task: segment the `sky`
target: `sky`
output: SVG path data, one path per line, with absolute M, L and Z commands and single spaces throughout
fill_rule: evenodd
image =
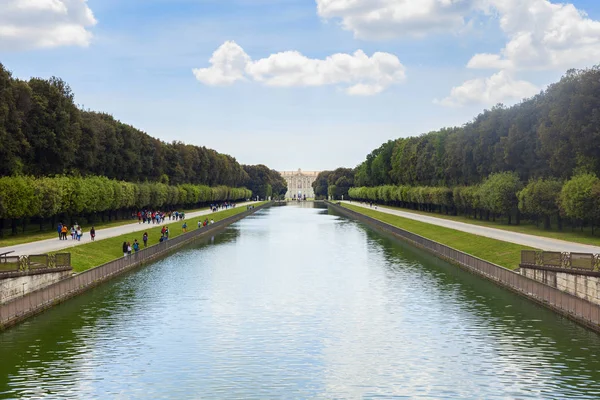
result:
M 245 164 L 264 164 L 276 170 L 322 170 L 359 165 L 368 153 L 390 139 L 413 136 L 446 127 L 462 125 L 497 103 L 512 105 L 543 90 L 549 84 L 556 81 L 569 69 L 590 67 L 600 60 L 600 3 L 596 0 L 573 0 L 567 3 L 543 0 L 0 0 L 0 61 L 18 78 L 59 76 L 74 90 L 76 103 L 86 109 L 105 112 L 164 141 L 178 141 L 205 146 L 230 155 Z

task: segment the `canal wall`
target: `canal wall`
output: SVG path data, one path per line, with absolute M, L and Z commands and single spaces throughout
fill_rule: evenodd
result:
M 0 278 L 0 304 L 5 303 L 58 282 L 71 276 L 72 271 L 72 267 L 60 267 L 56 268 L 25 271 L 14 271 L 2 274 Z
M 522 275 L 548 285 L 552 287 L 580 298 L 600 306 L 600 272 L 592 271 L 566 271 L 562 269 L 554 268 L 546 266 L 530 266 L 521 265 L 520 270 Z
M 129 256 L 121 258 L 61 280 L 53 284 L 19 297 L 0 305 L 0 331 L 40 312 L 88 290 L 125 272 L 169 254 L 176 249 L 199 238 L 216 234 L 231 224 L 240 220 L 273 203 L 267 203 L 214 223 L 206 227 L 189 232 L 155 245 L 151 246 Z
M 411 244 L 427 251 L 468 271 L 481 276 L 552 310 L 595 331 L 600 332 L 600 305 L 594 303 L 570 293 L 561 291 L 557 288 L 532 278 L 481 259 L 418 235 L 333 203 L 327 202 L 328 206 L 343 215 L 360 221 L 376 229 L 386 232 Z

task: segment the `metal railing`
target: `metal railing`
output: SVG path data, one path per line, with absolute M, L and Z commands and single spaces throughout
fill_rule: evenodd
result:
M 521 251 L 521 266 L 546 267 L 550 267 L 556 269 L 594 271 L 600 271 L 600 254 L 565 252 L 555 252 L 528 250 Z
M 516 272 L 431 240 L 344 207 L 328 202 L 328 205 L 342 214 L 367 223 L 369 225 L 390 233 L 441 258 L 457 264 L 524 296 L 558 312 L 578 322 L 600 332 L 600 306 L 583 299 L 567 293 L 548 285 L 522 275 Z M 579 265 L 579 258 L 575 257 L 576 262 L 573 264 L 573 256 L 569 265 Z M 555 256 L 548 254 L 546 260 L 551 259 L 556 261 Z M 530 253 L 525 257 L 531 257 Z
M 4 272 L 11 272 L 18 271 L 22 272 L 45 269 L 60 268 L 71 267 L 71 253 L 42 254 L 38 255 L 18 256 L 11 256 L 7 254 L 0 255 L 0 274 Z

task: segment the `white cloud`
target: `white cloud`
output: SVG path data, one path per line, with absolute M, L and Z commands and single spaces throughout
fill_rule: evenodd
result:
M 467 25 L 470 14 L 474 6 L 479 0 L 316 0 L 318 15 L 326 19 L 339 19 L 343 28 L 352 31 L 356 37 L 367 39 L 383 39 L 407 36 L 421 36 L 436 32 L 460 31 Z
M 211 67 L 198 69 L 193 69 L 193 73 L 199 81 L 205 84 L 213 86 L 220 85 L 230 85 L 239 80 L 243 80 L 245 68 L 250 61 L 250 58 L 239 45 L 232 41 L 227 41 L 216 50 L 209 61 L 212 65 Z
M 436 100 L 435 103 L 447 106 L 462 106 L 476 104 L 484 104 L 491 105 L 510 100 L 519 100 L 536 94 L 539 90 L 536 86 L 526 81 L 520 80 L 516 80 L 508 71 L 501 71 L 488 78 L 480 78 L 467 81 L 459 86 L 452 88 L 450 96 L 440 101 Z
M 498 15 L 501 29 L 507 34 L 508 42 L 499 54 L 477 54 L 468 63 L 468 68 L 519 69 L 558 69 L 582 67 L 596 62 L 600 59 L 600 21 L 591 20 L 583 11 L 579 10 L 572 4 L 554 4 L 547 0 L 488 0 L 488 5 L 494 9 Z
M 86 0 L 5 0 L 0 2 L 0 49 L 7 50 L 18 50 L 34 48 L 47 48 L 72 45 L 83 46 L 88 46 L 93 35 L 87 29 L 95 25 L 96 21 L 92 12 L 88 6 Z
M 372 95 L 381 92 L 390 86 L 405 81 L 405 68 L 396 56 L 388 53 L 375 52 L 370 58 L 361 49 L 352 54 L 335 54 L 322 59 L 311 59 L 296 51 L 280 52 L 258 60 L 252 61 L 242 48 L 233 41 L 228 41 L 215 51 L 210 59 L 211 67 L 192 70 L 198 81 L 208 85 L 229 85 L 239 80 L 250 79 L 268 86 L 281 87 L 294 87 L 336 85 L 345 85 L 347 94 L 354 95 Z

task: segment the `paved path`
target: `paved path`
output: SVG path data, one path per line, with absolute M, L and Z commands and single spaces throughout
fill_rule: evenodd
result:
M 14 251 L 11 255 L 19 255 L 44 254 L 61 250 L 91 242 L 88 229 L 84 234 L 81 241 L 70 240 L 70 234 L 68 234 L 68 240 L 50 239 L 10 246 L 0 248 L 0 253 Z M 157 226 L 156 224 L 140 224 L 136 222 L 129 224 L 115 227 L 96 230 L 96 241 L 135 232 L 144 231 Z M 186 213 L 186 221 L 195 217 L 212 214 L 211 210 L 208 208 L 201 211 Z M 245 207 L 246 205 L 255 203 L 257 202 L 246 202 L 235 205 L 238 207 Z M 167 219 L 164 224 L 168 224 L 181 223 L 178 221 L 170 221 Z
M 453 229 L 478 235 L 547 251 L 576 252 L 600 254 L 600 246 L 595 246 L 582 244 L 549 238 L 515 232 L 499 229 L 486 227 L 429 216 L 377 206 L 377 211 L 395 215 L 414 220 Z M 347 203 L 365 208 L 371 208 L 367 205 L 354 202 L 343 201 Z

